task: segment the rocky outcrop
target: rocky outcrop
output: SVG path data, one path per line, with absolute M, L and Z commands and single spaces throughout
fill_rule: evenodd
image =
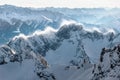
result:
M 111 49 L 107 49 L 103 48 L 103 49 L 100 56 L 100 60 L 99 64 L 95 64 L 94 67 L 92 74 L 93 73 L 94 74 L 92 80 L 109 80 L 107 79 L 112 80 L 119 80 L 120 78 L 120 70 L 119 72 L 120 68 L 120 45 L 118 45 L 116 46 Z

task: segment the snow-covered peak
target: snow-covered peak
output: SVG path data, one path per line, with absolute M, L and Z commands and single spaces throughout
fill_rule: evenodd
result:
M 60 30 L 62 29 L 63 31 L 68 29 L 70 32 L 71 33 L 75 31 L 78 31 L 82 29 L 80 25 L 77 25 L 74 24 L 66 26 L 65 25 L 61 27 L 58 31 L 51 28 L 46 28 L 44 34 L 44 31 L 36 32 L 32 35 L 28 36 L 23 35 L 25 34 L 20 34 L 20 35 L 15 37 L 8 42 L 8 43 L 3 46 L 0 47 L 0 54 L 1 52 L 0 59 L 0 63 L 1 65 L 6 64 L 8 64 L 12 62 L 19 62 L 20 64 L 24 63 L 24 61 L 33 59 L 33 62 L 31 63 L 35 63 L 35 71 L 39 78 L 40 77 L 41 79 L 41 74 L 48 75 L 49 75 L 51 69 L 53 70 L 60 67 L 64 69 L 62 70 L 71 70 L 73 67 L 75 70 L 80 69 L 85 69 L 83 68 L 90 64 L 90 60 L 85 51 L 84 46 L 80 45 L 82 44 L 81 41 L 76 40 L 76 39 L 73 41 L 71 41 L 65 38 L 64 37 L 62 42 L 60 35 L 59 37 L 57 34 L 62 31 Z M 59 72 L 55 72 L 54 74 L 58 76 Z M 70 49 L 69 51 L 67 50 Z M 45 69 L 45 74 L 44 72 Z M 47 68 L 47 72 L 46 70 Z M 48 76 L 47 78 L 49 78 Z M 41 58 L 42 57 L 44 58 Z M 56 60 L 57 59 L 59 60 Z M 55 69 L 54 68 L 55 66 Z
M 52 49 L 52 50 L 56 50 L 57 48 L 61 46 L 64 40 L 68 40 L 69 42 L 74 44 L 75 42 L 77 46 L 78 45 L 82 45 L 81 46 L 83 45 L 85 49 L 86 54 L 90 56 L 88 57 L 93 57 L 95 56 L 90 54 L 95 54 L 95 53 L 99 54 L 100 52 L 100 50 L 96 51 L 95 49 L 100 49 L 105 46 L 107 46 L 111 44 L 113 44 L 116 42 L 114 41 L 113 43 L 109 42 L 114 40 L 114 38 L 118 35 L 114 34 L 116 33 L 110 32 L 106 34 L 105 33 L 107 32 L 101 33 L 103 32 L 99 30 L 99 28 L 94 29 L 92 30 L 91 28 L 91 31 L 87 30 L 85 30 L 87 29 L 80 24 L 72 23 L 70 24 L 64 25 L 62 26 L 58 29 L 54 29 L 50 27 L 47 27 L 43 30 L 45 31 L 38 30 L 33 33 L 34 34 L 29 35 L 19 34 L 19 36 L 16 36 L 7 43 L 8 46 L 12 49 L 14 50 L 12 51 L 16 51 L 16 53 L 20 54 L 21 52 L 24 53 L 24 52 L 26 53 L 30 50 L 34 50 L 35 53 L 38 53 L 44 56 L 46 55 L 46 51 L 47 52 Z M 95 48 L 97 42 L 99 43 L 103 41 L 105 41 L 105 43 L 97 45 L 99 46 Z M 91 46 L 91 50 L 92 52 L 89 51 L 90 44 L 94 47 L 92 48 Z M 29 47 L 28 51 L 25 51 L 27 47 L 28 48 Z M 97 55 L 98 57 L 100 56 L 98 55 Z M 79 43 L 76 43 L 77 42 Z
M 31 60 L 32 58 L 33 62 L 31 63 L 35 64 L 34 70 L 35 68 L 35 73 L 39 78 L 43 78 L 44 76 L 41 77 L 41 75 L 51 75 L 52 76 L 46 78 L 52 78 L 50 77 L 53 76 L 57 79 L 59 80 L 62 79 L 59 75 L 60 73 L 64 73 L 65 71 L 69 71 L 70 73 L 65 75 L 65 80 L 66 78 L 69 80 L 67 76 L 73 75 L 75 76 L 71 76 L 71 80 L 77 75 L 74 75 L 80 73 L 78 74 L 82 75 L 88 71 L 87 69 L 92 69 L 92 63 L 96 63 L 99 62 L 100 52 L 101 54 L 101 49 L 104 47 L 113 46 L 114 43 L 116 43 L 119 35 L 113 33 L 105 34 L 101 32 L 97 29 L 93 29 L 93 31 L 89 31 L 85 29 L 86 28 L 79 24 L 71 23 L 73 24 L 69 24 L 61 26 L 59 29 L 54 29 L 50 27 L 48 27 L 43 31 L 39 30 L 29 35 L 19 34 L 21 35 L 16 36 L 12 39 L 6 44 L 0 47 L 0 64 L 8 64 L 12 62 L 19 62 L 20 64 L 25 61 L 27 60 Z M 72 71 L 75 70 L 75 74 L 71 74 L 71 70 Z M 83 70 L 83 74 L 78 72 L 78 71 L 82 72 L 80 71 Z M 59 67 L 61 71 L 57 70 Z M 91 73 L 93 72 L 90 72 L 91 76 L 92 75 Z M 52 74 L 50 73 L 54 73 L 54 75 Z

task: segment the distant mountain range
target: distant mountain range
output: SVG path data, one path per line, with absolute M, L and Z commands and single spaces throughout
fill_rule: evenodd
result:
M 119 32 L 120 20 L 120 15 L 119 17 L 120 11 L 120 9 L 116 8 L 111 9 L 95 8 L 83 8 L 79 9 L 77 8 L 73 9 L 63 8 L 40 8 L 36 9 L 32 8 L 26 8 L 18 7 L 10 5 L 4 5 L 0 6 L 0 40 L 0 44 L 6 43 L 7 42 L 13 37 L 21 33 L 26 34 L 26 35 L 31 34 L 37 30 L 43 30 L 48 26 L 50 26 L 57 29 L 58 28 L 60 27 L 62 23 L 64 23 L 65 20 L 70 21 L 72 21 L 83 24 L 86 27 L 91 28 L 96 27 L 104 31 L 109 28 L 112 29 L 116 30 L 116 32 Z

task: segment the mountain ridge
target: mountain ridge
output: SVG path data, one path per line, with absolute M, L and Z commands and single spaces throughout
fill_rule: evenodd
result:
M 1 65 L 4 64 L 9 64 L 13 62 L 17 62 L 21 64 L 21 65 L 27 60 L 31 60 L 32 58 L 34 65 L 35 63 L 34 69 L 36 70 L 31 69 L 36 72 L 33 74 L 37 74 L 39 78 L 50 78 L 52 77 L 47 77 L 43 76 L 41 77 L 41 74 L 54 76 L 57 80 L 61 79 L 59 76 L 59 71 L 53 71 L 56 69 L 60 68 L 63 74 L 64 74 L 64 70 L 67 70 L 71 72 L 71 70 L 80 71 L 81 73 L 81 70 L 85 69 L 85 71 L 88 69 L 91 69 L 93 65 L 93 63 L 97 63 L 99 61 L 95 61 L 100 58 L 99 57 L 101 50 L 103 47 L 107 47 L 108 45 L 114 46 L 115 44 L 113 43 L 117 42 L 117 38 L 119 41 L 119 35 L 115 36 L 117 35 L 112 32 L 107 33 L 109 34 L 104 34 L 100 32 L 93 30 L 93 32 L 90 32 L 84 29 L 85 28 L 81 26 L 83 25 L 74 24 L 76 23 L 72 24 L 64 25 L 57 30 L 51 29 L 53 28 L 48 28 L 44 31 L 38 31 L 33 34 L 34 35 L 26 36 L 23 34 L 15 37 L 5 45 L 1 46 L 0 49 L 0 61 Z M 48 68 L 43 64 L 39 57 L 40 56 L 44 57 L 43 61 L 46 65 L 46 60 L 47 62 Z M 97 49 L 96 44 L 97 43 L 105 41 L 104 42 L 106 43 L 99 44 L 97 45 L 98 47 Z M 92 56 L 96 54 L 96 57 Z M 52 72 L 55 75 L 51 75 Z M 66 75 L 66 78 L 68 78 L 68 75 Z M 89 46 L 93 45 L 92 46 L 92 47 Z M 115 39 L 113 38 L 116 37 Z M 94 59 L 95 58 L 96 58 L 98 59 Z M 112 41 L 112 45 L 111 44 Z
M 25 8 L 15 6 L 7 5 L 1 5 L 0 8 L 0 17 L 1 15 L 0 22 L 0 38 L 1 36 L 0 42 L 1 44 L 6 42 L 15 36 L 21 34 L 19 33 L 27 34 L 25 35 L 31 34 L 37 30 L 43 30 L 48 26 L 50 26 L 56 29 L 60 27 L 63 21 L 64 20 L 68 20 L 68 21 L 72 20 L 76 22 L 76 23 L 80 23 L 87 27 L 88 28 L 99 27 L 99 29 L 107 30 L 109 27 L 109 29 L 113 29 L 117 32 L 119 32 L 119 24 L 120 26 L 119 17 L 120 19 L 119 12 L 120 14 L 119 9 L 108 9 L 110 10 L 104 9 L 87 9 L 81 8 L 83 9 L 77 9 L 57 8 L 43 8 L 39 9 Z M 8 29 L 6 28 L 9 28 L 9 31 L 7 31 Z M 5 33 L 6 32 L 8 33 Z

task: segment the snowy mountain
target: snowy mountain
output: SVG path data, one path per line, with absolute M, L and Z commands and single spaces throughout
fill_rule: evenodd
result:
M 120 10 L 115 8 L 116 9 L 105 9 L 99 8 L 87 9 L 81 8 L 83 9 L 52 8 L 40 8 L 36 9 L 32 8 L 25 8 L 8 5 L 0 6 L 0 63 L 0 79 L 5 80 L 120 80 L 119 63 L 119 56 L 120 49 L 119 51 L 120 46 L 117 44 L 120 44 L 120 30 L 119 26 L 120 22 L 120 15 L 119 17 Z
M 50 27 L 47 28 L 43 31 L 37 31 L 32 34 L 27 36 L 23 34 L 19 34 L 21 35 L 15 37 L 6 44 L 1 46 L 0 49 L 0 68 L 2 72 L 0 78 L 2 78 L 2 80 L 9 80 L 7 79 L 14 80 L 18 80 L 22 78 L 22 80 L 34 80 L 32 79 L 39 80 L 47 80 L 45 79 L 52 80 L 73 80 L 75 77 L 79 79 L 78 75 L 79 76 L 83 77 L 81 76 L 87 71 L 93 72 L 92 71 L 93 62 L 95 64 L 100 61 L 99 60 L 100 55 L 102 47 L 111 47 L 115 45 L 117 43 L 119 43 L 119 34 L 117 34 L 112 31 L 113 32 L 108 31 L 104 33 L 101 32 L 96 29 L 87 29 L 81 25 L 79 24 L 69 24 L 61 26 L 59 29 L 54 29 Z M 3 75 L 8 75 L 11 73 L 7 73 L 10 68 L 10 67 L 14 67 L 11 69 L 14 69 L 10 76 L 6 77 L 2 76 Z M 26 75 L 29 70 L 30 72 L 27 77 Z M 15 78 L 13 74 L 16 74 Z M 26 72 L 24 74 L 24 71 L 28 71 Z M 18 74 L 15 72 L 18 71 Z
M 41 70 L 48 67 L 45 67 L 45 63 L 44 65 L 41 65 L 39 60 L 40 58 L 38 57 L 42 55 L 46 60 L 50 67 L 49 66 L 48 71 L 50 70 L 57 71 L 53 69 L 58 69 L 60 67 L 62 70 L 69 69 L 70 65 L 72 68 L 72 66 L 79 69 L 80 68 L 81 68 L 85 65 L 91 64 L 89 58 L 85 52 L 84 47 L 80 45 L 82 43 L 80 42 L 75 40 L 74 42 L 69 42 L 71 41 L 67 40 L 67 36 L 65 35 L 62 34 L 64 30 L 68 30 L 70 31 L 66 34 L 68 35 L 70 35 L 70 32 L 74 31 L 78 31 L 82 29 L 82 27 L 78 25 L 70 25 L 66 26 L 65 26 L 61 27 L 58 31 L 51 29 L 49 29 L 49 32 L 47 28 L 44 32 L 41 32 L 37 33 L 37 32 L 30 36 L 21 35 L 14 38 L 9 42 L 5 45 L 4 45 L 0 48 L 0 52 L 1 56 L 0 64 L 7 64 L 5 63 L 11 64 L 8 62 L 20 62 L 21 65 L 25 64 L 24 63 L 24 61 L 31 59 L 34 61 L 31 62 L 36 64 L 36 65 L 33 70 L 33 72 L 35 68 L 35 72 L 37 67 L 37 69 L 38 69 L 36 73 L 40 76 L 39 68 Z M 56 75 L 57 75 L 59 80 L 60 80 L 58 74 L 61 74 L 58 72 L 53 73 Z M 66 75 L 66 79 L 67 77 L 69 75 Z M 68 49 L 71 49 L 69 52 Z M 66 47 L 66 51 L 64 50 Z M 75 37 L 74 35 L 73 37 Z M 35 59 L 35 61 L 33 60 Z M 62 73 L 64 73 L 63 71 Z M 69 46 L 66 46 L 67 45 Z M 60 60 L 57 60 L 58 59 Z M 43 74 L 43 71 L 42 72 Z

